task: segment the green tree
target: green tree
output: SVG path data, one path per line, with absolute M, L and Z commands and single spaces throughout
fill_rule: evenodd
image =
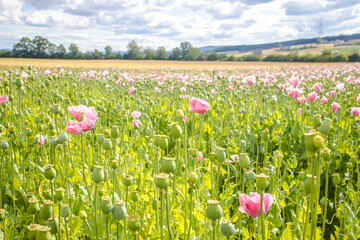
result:
M 49 47 L 51 44 L 47 39 L 40 36 L 35 36 L 33 40 L 32 39 L 33 51 L 33 56 L 35 57 L 42 58 L 47 56 L 47 51 Z
M 166 51 L 166 48 L 162 46 L 160 46 L 156 51 L 156 59 L 160 60 L 164 60 L 168 59 L 168 55 Z
M 348 56 L 348 61 L 351 62 L 359 62 L 360 61 L 360 57 L 358 53 L 354 53 Z
M 135 40 L 133 40 L 129 42 L 127 46 L 128 50 L 126 54 L 126 58 L 129 59 L 141 59 L 141 48 L 137 43 Z
M 73 59 L 77 59 L 81 57 L 81 53 L 78 46 L 74 43 L 71 43 L 69 47 L 68 46 L 69 53 L 67 55 L 68 58 Z
M 94 59 L 104 59 L 103 53 L 100 51 L 96 49 L 95 49 L 93 53 Z
M 144 59 L 149 60 L 154 59 L 156 58 L 156 54 L 155 50 L 149 47 L 148 47 L 144 49 Z
M 65 58 L 66 54 L 66 49 L 61 43 L 57 48 L 57 52 L 58 58 L 63 59 Z
M 173 48 L 170 56 L 169 59 L 174 60 L 181 60 L 181 51 L 179 47 L 175 47 L 177 48 Z
M 105 55 L 105 59 L 111 59 L 115 58 L 115 54 L 113 53 L 112 52 L 112 47 L 108 45 L 106 46 L 105 47 L 105 53 L 106 51 Z
M 32 40 L 28 37 L 22 37 L 18 43 L 14 44 L 12 52 L 12 55 L 15 57 L 32 57 L 33 55 L 33 47 Z
M 191 47 L 189 51 L 188 50 L 185 56 L 184 55 L 184 60 L 187 61 L 193 61 L 197 59 L 197 58 L 200 54 L 201 53 L 199 49 L 197 48 Z
M 11 52 L 6 50 L 1 50 L 0 53 L 0 57 L 6 58 L 11 57 Z
M 180 44 L 181 56 L 184 60 L 185 58 L 185 57 L 187 54 L 193 47 L 189 42 L 185 41 L 186 42 L 181 42 Z
M 207 54 L 207 58 L 205 58 L 209 61 L 217 61 L 219 59 L 219 55 L 215 52 L 211 52 Z

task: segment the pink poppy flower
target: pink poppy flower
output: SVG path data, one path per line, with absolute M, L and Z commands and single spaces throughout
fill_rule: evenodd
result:
M 6 101 L 6 103 L 8 103 L 8 99 L 9 99 L 7 95 L 3 96 L 0 96 L 0 104 L 1 106 L 2 102 Z
M 297 99 L 300 94 L 300 93 L 297 89 L 293 89 L 291 90 L 290 90 L 288 95 L 292 98 L 295 99 Z
M 330 92 L 330 93 L 333 98 L 336 94 L 336 91 L 334 90 Z
M 48 69 L 44 72 L 46 75 L 50 75 L 50 73 L 51 73 L 49 69 Z
M 132 124 L 134 126 L 137 128 L 141 127 L 140 126 L 140 121 L 137 119 L 133 119 Z
M 340 108 L 340 105 L 338 103 L 334 102 L 332 104 L 332 112 L 334 113 L 338 113 Z
M 216 90 L 214 89 L 212 89 L 211 92 L 212 96 L 213 95 L 217 94 Z
M 354 116 L 360 116 L 360 109 L 355 107 L 354 106 L 351 110 L 351 114 Z
M 253 76 L 249 76 L 243 79 L 243 83 L 248 83 L 246 84 L 252 85 L 256 83 L 256 78 Z
M 295 77 L 291 77 L 289 80 L 290 84 L 295 88 L 299 85 L 299 79 Z
M 297 112 L 299 115 L 302 114 L 302 108 L 299 108 Z
M 201 161 L 203 160 L 203 153 L 200 151 L 199 151 L 197 156 L 196 157 L 196 161 L 200 162 Z
M 188 120 L 188 118 L 185 114 L 184 119 L 184 121 L 187 122 Z
M 159 88 L 155 88 L 154 90 L 157 94 L 158 92 L 159 94 L 160 90 Z
M 72 120 L 70 121 L 66 124 L 65 130 L 71 133 L 76 135 L 80 135 L 83 132 L 79 122 L 76 122 Z
M 360 95 L 359 95 L 356 100 L 356 101 L 360 102 Z
M 141 116 L 141 112 L 135 111 L 134 111 L 131 113 L 133 117 L 137 119 L 138 118 Z
M 25 72 L 23 70 L 21 75 L 23 79 L 24 78 L 28 78 L 29 76 L 30 75 Z
M 322 97 L 324 98 L 321 98 L 320 102 L 322 103 L 320 104 L 327 104 L 328 103 L 328 99 L 326 97 Z
M 235 161 L 239 160 L 239 156 L 236 154 L 234 154 L 229 157 L 233 160 L 231 161 Z
M 305 104 L 306 104 L 306 99 L 304 96 L 300 98 L 297 98 L 298 103 L 302 105 Z
M 261 208 L 260 203 L 261 205 L 261 198 L 260 194 L 251 192 L 248 197 L 246 194 L 241 194 L 239 197 L 240 202 L 241 206 L 239 210 L 244 213 L 246 213 L 253 218 L 259 217 L 261 214 L 260 210 Z M 273 203 L 273 198 L 271 194 L 265 193 L 263 196 L 263 201 L 262 210 L 264 214 L 266 214 Z
M 75 134 L 75 135 L 79 135 L 83 132 L 89 131 L 90 130 L 94 128 L 97 118 L 98 117 L 94 107 L 87 107 L 83 105 L 79 105 L 79 106 L 72 107 L 68 107 L 68 112 L 72 115 L 74 116 L 77 121 L 72 120 L 68 122 L 65 129 L 69 132 Z
M 135 87 L 131 87 L 129 90 L 129 94 L 131 95 L 135 94 L 136 87 L 135 89 Z
M 57 69 L 61 69 L 61 66 L 59 65 L 57 65 Z
M 187 91 L 185 87 L 182 87 L 181 90 L 182 93 L 186 93 L 186 91 Z
M 313 88 L 318 94 L 321 90 L 321 86 L 320 88 L 319 84 L 315 84 L 313 87 Z
M 317 93 L 316 92 L 312 92 L 308 94 L 308 101 L 310 102 L 314 102 L 317 98 Z
M 189 104 L 189 110 L 190 112 L 203 114 L 207 112 L 209 109 L 209 105 L 207 101 L 203 99 L 192 98 L 192 99 Z
M 338 89 L 340 91 L 344 91 L 345 90 L 345 86 L 344 83 L 339 83 L 336 85 L 336 89 Z
M 38 138 L 38 145 L 42 146 L 43 144 L 44 146 L 45 141 L 44 136 L 39 134 L 38 133 L 35 137 L 37 140 Z

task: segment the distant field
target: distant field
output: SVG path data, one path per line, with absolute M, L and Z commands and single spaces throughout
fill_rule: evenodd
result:
M 302 65 L 327 65 L 330 63 L 291 63 L 287 62 L 283 63 L 271 62 L 242 62 L 198 61 L 167 61 L 145 60 L 81 60 L 47 59 L 29 59 L 7 58 L 0 58 L 0 66 L 29 66 L 27 65 L 42 67 L 56 67 L 58 64 L 62 67 L 96 68 L 109 68 L 132 69 L 167 69 L 171 68 L 176 69 L 237 69 L 260 68 L 269 68 Z M 342 63 L 332 63 L 332 65 L 337 65 Z

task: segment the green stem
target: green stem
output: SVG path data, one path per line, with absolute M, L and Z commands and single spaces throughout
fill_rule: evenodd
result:
M 97 198 L 98 184 L 95 183 L 95 188 L 94 203 L 95 207 L 94 205 L 95 213 L 95 228 L 96 240 L 98 240 L 98 229 L 97 214 Z
M 90 239 L 94 238 L 92 236 L 92 231 L 90 226 L 87 220 L 85 220 L 85 223 L 89 231 L 90 237 Z M 97 238 L 96 240 L 98 240 Z
M 110 215 L 106 214 L 106 239 L 108 240 L 109 238 L 109 216 Z
M 216 240 L 216 221 L 214 220 L 213 219 L 212 223 L 213 237 L 213 238 L 211 239 Z
M 161 240 L 164 240 L 163 225 L 163 190 L 160 190 L 160 224 L 161 236 Z
M 65 228 L 66 236 L 66 240 L 68 240 L 69 239 L 68 234 L 68 229 L 67 222 L 67 218 L 65 218 Z
M 89 202 L 91 202 L 91 197 L 90 195 L 88 186 L 85 175 L 85 169 L 84 171 L 85 166 L 84 159 L 84 143 L 83 134 L 81 134 L 81 138 L 82 150 L 82 155 L 81 153 L 82 161 L 82 169 L 83 181 L 84 181 L 87 192 L 88 198 L 89 198 Z
M 189 215 L 190 221 L 189 226 L 188 239 L 190 239 L 191 231 L 192 227 L 192 223 L 193 217 L 192 219 L 193 205 L 193 188 L 190 188 L 190 217 Z
M 166 189 L 166 210 L 167 224 L 169 235 L 171 240 L 173 239 L 173 236 L 171 230 L 170 224 L 169 209 L 168 191 Z
M 326 161 L 325 164 L 325 205 L 323 217 L 322 230 L 321 239 L 324 239 L 325 226 L 327 214 L 328 196 L 328 161 Z
M 260 214 L 261 228 L 262 236 L 262 240 L 265 240 L 266 239 L 265 226 L 264 220 L 263 207 L 263 191 L 261 191 L 261 195 L 260 208 Z
M 61 209 L 61 205 L 59 200 L 58 206 L 58 210 L 59 214 L 58 212 L 59 216 L 58 214 L 59 224 L 59 232 L 58 230 L 59 236 L 59 240 L 62 240 L 62 238 L 61 234 L 62 236 L 61 231 L 61 214 L 60 213 Z M 54 218 L 55 220 L 55 215 Z

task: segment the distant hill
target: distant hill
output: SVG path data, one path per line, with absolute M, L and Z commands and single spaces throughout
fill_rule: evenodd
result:
M 319 37 L 315 37 L 317 38 L 301 39 L 294 40 L 279 42 L 268 43 L 262 44 L 236 45 L 230 46 L 210 46 L 200 47 L 199 49 L 205 53 L 210 52 L 228 52 L 235 51 L 242 52 L 259 51 L 276 48 L 284 47 L 288 47 L 297 45 L 308 44 L 314 44 L 319 42 Z M 342 41 L 346 42 L 352 40 L 360 39 L 360 33 L 349 35 L 327 36 L 321 38 L 323 43 L 329 42 L 333 43 L 337 41 Z

